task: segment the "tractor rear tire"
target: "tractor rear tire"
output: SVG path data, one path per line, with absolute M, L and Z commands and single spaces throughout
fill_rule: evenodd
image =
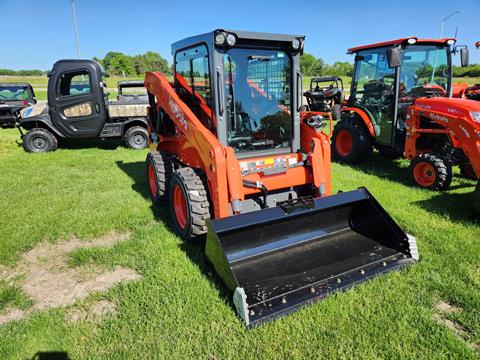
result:
M 461 174 L 462 176 L 468 179 L 477 180 L 477 177 L 472 166 L 470 162 L 467 162 L 460 164 L 460 168 Z
M 150 198 L 152 202 L 158 205 L 164 201 L 168 194 L 167 188 L 173 172 L 173 157 L 170 153 L 162 151 L 157 151 L 155 152 L 151 152 L 147 155 L 146 162 L 146 173 Z
M 58 143 L 56 137 L 49 131 L 45 129 L 41 128 L 33 128 L 27 132 L 23 138 L 23 147 L 25 151 L 32 153 L 37 153 L 54 151 L 57 149 Z
M 410 164 L 410 173 L 412 181 L 418 186 L 422 188 L 438 191 L 446 190 L 450 186 L 453 176 L 451 164 L 447 162 L 440 157 L 430 154 L 420 154 L 413 159 Z
M 184 167 L 177 169 L 173 174 L 169 186 L 169 202 L 171 215 L 175 232 L 182 238 L 186 240 L 192 240 L 203 235 L 207 232 L 206 220 L 210 218 L 210 204 L 208 198 L 206 185 L 197 171 L 189 167 Z
M 339 121 L 334 127 L 331 145 L 333 159 L 340 162 L 352 164 L 359 163 L 369 158 L 373 151 L 373 146 L 371 136 L 363 124 L 354 117 Z
M 334 104 L 332 108 L 331 114 L 334 121 L 340 121 L 341 119 L 341 105 L 339 104 Z
M 148 145 L 148 134 L 147 130 L 143 127 L 139 126 L 133 126 L 127 130 L 124 137 L 126 142 L 127 147 L 134 149 L 145 149 Z

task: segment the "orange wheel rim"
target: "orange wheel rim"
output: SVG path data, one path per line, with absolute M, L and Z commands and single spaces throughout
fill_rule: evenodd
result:
M 436 172 L 434 168 L 431 164 L 424 162 L 420 162 L 422 163 L 417 164 L 414 169 L 414 177 L 416 182 L 420 185 L 426 187 L 430 186 L 434 184 L 436 179 Z
M 176 219 L 179 226 L 183 229 L 186 227 L 187 223 L 187 210 L 186 201 L 182 190 L 179 185 L 175 185 L 173 193 L 173 197 L 174 209 Z
M 336 148 L 338 153 L 342 156 L 347 156 L 351 153 L 353 145 L 353 140 L 352 136 L 349 131 L 345 130 L 341 130 L 338 134 L 336 138 Z
M 153 197 L 156 197 L 157 195 L 158 188 L 157 187 L 157 183 L 155 175 L 155 170 L 151 162 L 148 165 L 148 179 L 150 191 Z

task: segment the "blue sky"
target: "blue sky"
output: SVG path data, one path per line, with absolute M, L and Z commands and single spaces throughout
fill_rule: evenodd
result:
M 462 11 L 445 22 L 444 36 L 454 36 L 455 26 L 459 27 L 459 43 L 470 45 L 472 62 L 478 62 L 478 54 L 472 44 L 480 39 L 480 30 L 478 23 L 480 16 L 480 0 L 453 0 L 353 1 L 349 0 L 335 1 L 304 0 L 299 1 L 273 0 L 268 1 L 254 0 L 232 1 L 206 0 L 202 1 L 186 0 L 155 1 L 151 0 L 76 0 L 77 16 L 81 53 L 83 58 L 103 57 L 107 51 L 118 51 L 133 55 L 150 50 L 159 52 L 171 63 L 170 44 L 184 37 L 220 28 L 300 34 L 306 35 L 306 50 L 329 63 L 336 61 L 352 61 L 345 49 L 352 46 L 412 35 L 423 37 L 439 37 L 440 20 L 456 10 Z M 49 69 L 57 59 L 76 57 L 71 8 L 71 0 L 0 0 L 0 68 L 23 69 Z

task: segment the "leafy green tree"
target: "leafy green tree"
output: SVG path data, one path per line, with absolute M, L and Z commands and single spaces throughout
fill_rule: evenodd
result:
M 120 75 L 131 76 L 135 74 L 135 70 L 132 58 L 129 56 L 119 52 L 108 52 L 105 56 L 103 60 L 103 65 L 108 73 L 115 75 Z
M 137 55 L 132 58 L 136 74 L 140 75 L 148 71 L 159 71 L 165 74 L 170 73 L 169 65 L 166 59 L 163 58 L 160 54 L 156 52 L 149 51 L 142 55 Z
M 318 59 L 314 56 L 311 54 L 305 52 L 301 55 L 300 62 L 300 68 L 303 75 L 307 76 L 311 76 L 316 75 L 316 70 L 318 69 L 319 63 Z

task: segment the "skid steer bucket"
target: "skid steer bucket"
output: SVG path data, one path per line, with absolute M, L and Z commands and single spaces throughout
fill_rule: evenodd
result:
M 322 198 L 302 198 L 271 208 L 210 221 L 208 227 L 206 254 L 219 276 L 234 293 L 233 300 L 238 312 L 249 328 L 295 310 L 301 306 L 316 301 L 337 290 L 342 290 L 371 277 L 411 263 L 418 259 L 415 239 L 403 232 L 400 228 L 365 188 Z

